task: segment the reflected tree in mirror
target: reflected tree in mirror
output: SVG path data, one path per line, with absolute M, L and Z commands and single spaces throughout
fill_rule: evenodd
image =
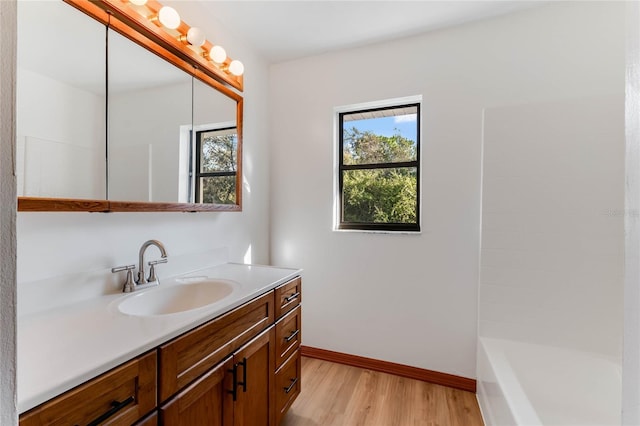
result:
M 197 152 L 196 164 L 199 164 L 196 173 L 196 202 L 201 203 L 226 204 L 236 204 L 237 147 L 237 128 L 227 128 L 196 132 Z

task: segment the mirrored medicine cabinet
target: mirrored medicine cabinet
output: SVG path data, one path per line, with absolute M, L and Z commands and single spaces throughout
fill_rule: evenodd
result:
M 242 181 L 242 96 L 198 69 L 197 65 L 175 55 L 138 31 L 131 25 L 98 8 L 80 11 L 77 4 L 92 3 L 56 0 L 47 2 L 18 2 L 18 60 L 16 100 L 17 135 L 18 209 L 24 211 L 238 211 L 241 207 Z

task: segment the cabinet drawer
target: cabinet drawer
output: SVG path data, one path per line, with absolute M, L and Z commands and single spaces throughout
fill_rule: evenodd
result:
M 276 373 L 275 384 L 275 394 L 276 425 L 279 425 L 282 419 L 300 392 L 301 388 L 300 380 L 301 376 L 301 359 L 299 350 L 294 353 L 283 365 Z
M 300 345 L 301 339 L 301 306 L 297 306 L 276 323 L 276 369 L 280 367 L 284 361 L 296 351 Z
M 159 380 L 159 396 L 161 402 L 165 400 L 217 364 L 230 354 L 274 322 L 274 296 L 272 291 L 252 301 L 181 336 L 164 345 L 159 347 L 159 361 L 161 368 Z
M 126 363 L 46 403 L 20 416 L 20 426 L 49 425 L 53 424 L 76 425 L 85 425 L 102 418 L 100 425 L 107 425 L 132 424 L 156 407 L 156 382 L 157 360 L 155 351 Z
M 275 300 L 276 304 L 275 311 L 275 315 L 276 319 L 287 313 L 302 302 L 301 295 L 301 278 L 298 277 L 280 286 L 275 289 Z

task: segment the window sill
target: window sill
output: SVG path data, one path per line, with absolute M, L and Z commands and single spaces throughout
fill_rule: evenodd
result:
M 419 235 L 423 233 L 423 231 L 404 231 L 382 230 L 375 230 L 353 229 L 339 229 L 334 227 L 331 231 L 338 233 L 353 233 L 376 234 L 380 234 L 403 235 Z

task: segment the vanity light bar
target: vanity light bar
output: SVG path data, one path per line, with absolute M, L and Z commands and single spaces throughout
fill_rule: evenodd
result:
M 229 58 L 223 48 L 208 41 L 202 29 L 195 27 L 191 27 L 181 20 L 179 14 L 173 7 L 165 6 L 155 0 L 63 0 L 97 19 L 116 27 L 121 33 L 124 26 L 115 24 L 112 18 L 120 21 L 134 32 L 125 31 L 127 36 L 145 45 L 136 33 L 141 34 L 164 48 L 210 77 L 242 91 L 244 67 L 240 61 Z M 96 8 L 103 12 L 96 12 Z
M 227 57 L 226 52 L 222 46 L 214 45 L 206 39 L 206 36 L 203 30 L 197 27 L 190 27 L 185 23 L 182 22 L 177 11 L 171 7 L 167 6 L 163 6 L 158 2 L 154 0 L 122 0 L 126 3 L 131 3 L 136 10 L 152 22 L 158 21 L 166 30 L 175 30 L 178 34 L 171 34 L 177 37 L 177 40 L 183 43 L 188 43 L 194 51 L 210 62 L 216 67 L 222 71 L 238 77 L 244 74 L 244 66 L 240 61 L 231 59 Z M 146 13 L 138 9 L 146 7 L 150 13 Z

